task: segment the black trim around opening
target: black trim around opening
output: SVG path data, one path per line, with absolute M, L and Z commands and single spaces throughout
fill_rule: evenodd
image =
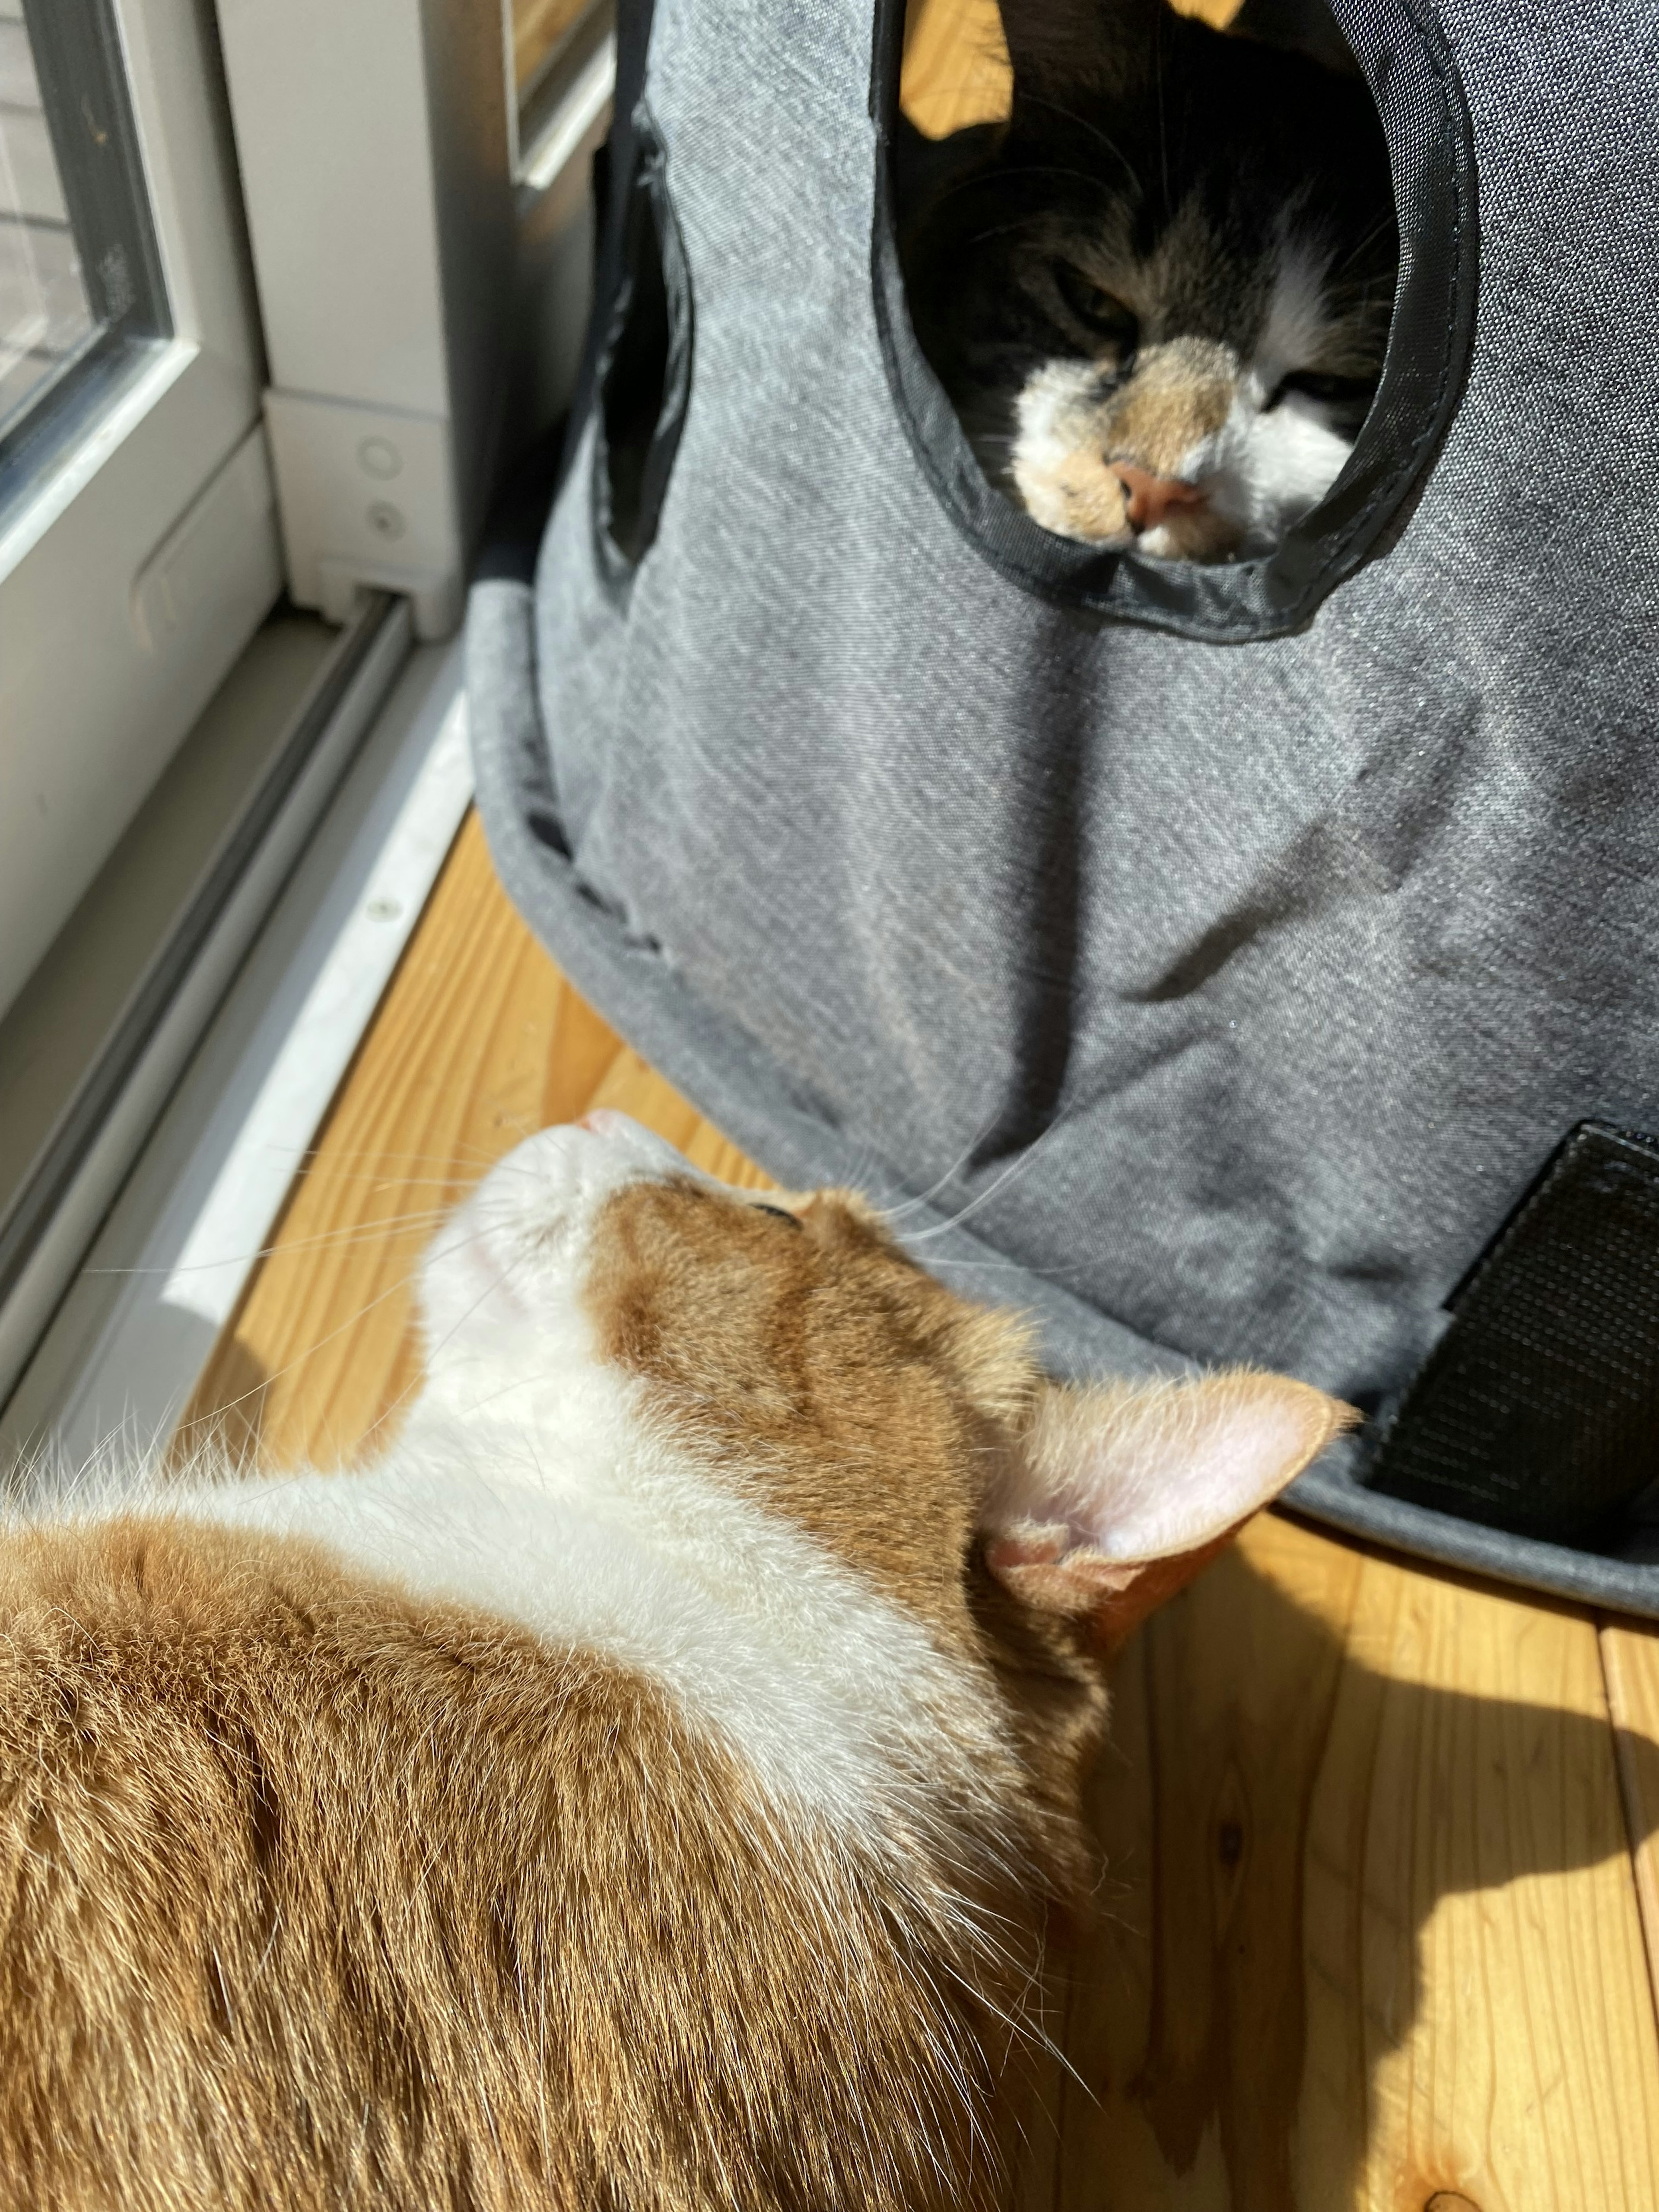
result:
M 693 315 L 688 259 L 667 185 L 665 153 L 643 98 L 630 118 L 635 169 L 621 210 L 623 252 L 608 333 L 597 361 L 592 509 L 600 570 L 613 586 L 625 586 L 653 542 L 690 403 L 693 339 Z
M 1382 382 L 1346 465 L 1329 494 L 1267 556 L 1217 566 L 1162 561 L 1088 547 L 1048 532 L 988 483 L 911 326 L 898 252 L 894 174 L 905 0 L 875 0 L 871 100 L 878 141 L 872 259 L 875 313 L 889 387 L 914 453 L 941 503 L 968 541 L 1010 581 L 1053 603 L 1201 640 L 1239 643 L 1284 635 L 1305 626 L 1328 593 L 1376 553 L 1427 472 L 1461 399 L 1474 333 L 1478 285 L 1475 153 L 1470 114 L 1454 61 L 1438 24 L 1413 0 L 1330 0 L 1331 9 L 1376 99 L 1390 159 L 1401 243 L 1400 272 Z
M 574 463 L 595 403 L 605 357 L 616 326 L 618 297 L 626 279 L 631 191 L 641 150 L 635 128 L 641 107 L 655 0 L 617 0 L 616 13 L 617 63 L 611 127 L 594 156 L 592 173 L 595 235 L 592 299 L 559 470 L 560 484 Z

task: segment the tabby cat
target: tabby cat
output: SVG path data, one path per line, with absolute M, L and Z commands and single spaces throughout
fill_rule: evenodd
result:
M 990 2212 L 1002 2088 L 1033 2026 L 1045 1914 L 1088 1891 L 1079 1773 L 1104 1717 L 1099 1657 L 1345 1425 L 1346 1410 L 1297 1382 L 1239 1372 L 1145 1388 L 1066 1389 L 1042 1376 L 1018 1319 L 966 1304 L 927 1274 L 854 1196 L 743 1193 L 714 1183 L 625 1116 L 603 1112 L 531 1139 L 494 1170 L 438 1239 L 423 1271 L 426 1381 L 401 1432 L 367 1467 L 241 1478 L 231 1468 L 116 1471 L 0 1534 L 0 2207 L 32 2212 Z
M 1341 471 L 1378 383 L 1389 321 L 1398 252 L 1387 153 L 1375 106 L 1316 0 L 1257 0 L 1224 35 L 1156 0 L 1003 0 L 1014 88 L 1008 121 L 945 143 L 927 164 L 912 139 L 917 179 L 902 242 L 915 325 L 988 478 L 1047 529 L 1065 538 L 1168 559 L 1217 562 L 1261 556 L 1325 495 Z

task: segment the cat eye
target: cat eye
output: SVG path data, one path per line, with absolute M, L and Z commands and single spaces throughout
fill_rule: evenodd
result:
M 800 1229 L 803 1225 L 799 1217 L 785 1209 L 757 1201 L 752 1207 L 753 1211 L 768 1214 L 782 1219 L 796 1229 Z
M 1073 315 L 1092 331 L 1116 339 L 1126 350 L 1133 347 L 1138 334 L 1138 322 L 1133 312 L 1107 289 L 1094 282 L 1070 263 L 1062 261 L 1054 265 L 1055 281 L 1064 303 Z
M 1328 404 L 1358 406 L 1368 404 L 1375 392 L 1375 380 L 1309 371 L 1292 372 L 1282 379 L 1266 401 L 1266 410 L 1273 410 L 1289 393 L 1297 392 Z

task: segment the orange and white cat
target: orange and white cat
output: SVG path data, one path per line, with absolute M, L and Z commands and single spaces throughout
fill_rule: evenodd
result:
M 1085 1393 L 1046 1381 L 1015 1318 L 966 1304 L 918 1267 L 862 1201 L 841 1193 L 760 1200 L 714 1183 L 620 1115 L 532 1138 L 495 1170 L 440 1237 L 424 1267 L 427 1382 L 397 1442 L 362 1471 L 112 1480 L 14 1524 L 0 1540 L 0 2203 L 37 2208 L 380 2207 L 559 2212 L 955 2212 L 995 2200 L 998 2098 L 1035 2014 L 1044 1924 L 1088 1880 L 1079 1774 L 1104 1717 L 1100 1656 L 1343 1427 L 1346 1411 L 1304 1385 L 1256 1373 Z

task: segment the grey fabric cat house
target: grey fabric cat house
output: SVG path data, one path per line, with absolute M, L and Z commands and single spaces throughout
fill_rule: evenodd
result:
M 1269 560 L 1217 568 L 1157 564 L 1052 539 L 987 487 L 909 331 L 894 240 L 892 159 L 902 9 L 891 0 L 623 0 L 592 331 L 562 484 L 531 578 L 488 562 L 470 611 L 470 680 L 480 803 L 503 881 L 576 986 L 738 1142 L 790 1184 L 847 1180 L 895 1201 L 927 1260 L 965 1291 L 1030 1307 L 1063 1372 L 1147 1372 L 1226 1359 L 1284 1366 L 1356 1401 L 1367 1430 L 1302 1480 L 1291 1502 L 1340 1527 L 1507 1577 L 1659 1614 L 1659 21 L 1649 0 L 1332 0 L 1376 100 L 1391 150 L 1403 261 L 1382 391 L 1335 491 Z

